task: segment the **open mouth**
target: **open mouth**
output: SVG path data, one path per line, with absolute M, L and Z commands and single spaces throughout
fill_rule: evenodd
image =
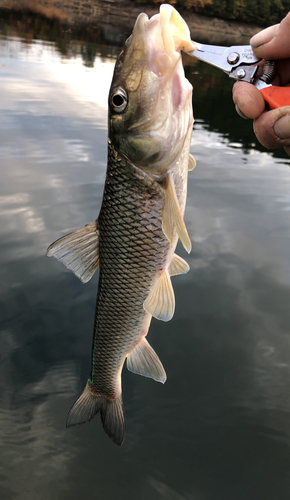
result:
M 137 166 L 149 172 L 157 174 L 163 173 L 168 167 L 174 163 L 191 131 L 192 125 L 192 87 L 185 76 L 180 51 L 183 49 L 187 51 L 194 50 L 188 27 L 183 19 L 171 5 L 165 4 L 160 7 L 160 13 L 149 19 L 146 14 L 140 14 L 136 22 L 132 36 L 129 38 L 116 72 L 120 71 L 120 80 L 128 92 L 130 103 L 123 127 L 123 121 L 119 120 L 115 129 L 118 133 L 120 151 L 125 154 Z M 112 130 L 115 123 L 112 119 Z
M 145 22 L 145 30 L 150 37 L 150 44 L 153 50 L 151 52 L 156 54 L 155 58 L 151 62 L 154 68 L 162 72 L 167 67 L 174 67 L 180 57 L 180 50 L 191 51 L 195 49 L 194 44 L 192 43 L 188 26 L 178 12 L 169 4 L 165 4 L 160 6 L 160 13 L 155 15 L 150 19 Z

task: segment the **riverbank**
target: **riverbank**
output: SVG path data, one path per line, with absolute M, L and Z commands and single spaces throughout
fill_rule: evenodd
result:
M 146 12 L 149 17 L 157 13 L 159 9 L 159 5 L 149 4 L 137 4 L 127 0 L 17 0 L 0 0 L 0 8 L 14 10 L 18 10 L 28 9 L 33 12 L 41 14 L 47 17 L 56 17 L 69 23 L 86 23 L 91 24 L 96 22 L 113 26 L 125 27 L 130 33 L 137 17 L 140 12 Z M 259 31 L 261 28 L 254 25 L 208 17 L 193 13 L 186 9 L 179 9 L 179 11 L 186 21 L 191 31 L 192 38 L 203 43 L 207 43 L 224 45 L 247 44 L 251 36 Z

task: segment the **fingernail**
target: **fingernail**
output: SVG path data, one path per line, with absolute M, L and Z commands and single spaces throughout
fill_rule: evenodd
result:
M 277 33 L 280 25 L 278 24 L 277 24 L 267 28 L 253 36 L 250 40 L 250 43 L 253 48 L 256 48 L 262 45 L 271 41 Z
M 248 119 L 249 118 L 245 116 L 240 110 L 237 104 L 235 106 L 236 111 L 239 115 L 241 117 L 244 119 Z
M 274 131 L 277 136 L 281 139 L 285 140 L 286 139 L 290 139 L 290 115 L 288 114 L 282 116 L 279 120 L 278 119 L 274 125 Z

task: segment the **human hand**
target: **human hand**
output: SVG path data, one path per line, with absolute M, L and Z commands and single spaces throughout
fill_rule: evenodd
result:
M 254 121 L 253 125 L 256 136 L 260 143 L 267 148 L 272 149 L 283 147 L 289 156 L 290 154 L 290 106 L 285 106 L 269 111 L 265 111 L 265 102 L 260 92 L 254 85 L 243 82 L 236 82 L 233 88 L 233 99 L 236 106 L 245 117 L 253 119 Z M 282 86 L 290 86 L 290 11 L 287 16 L 278 24 L 270 27 L 262 31 L 253 37 L 250 42 L 256 55 L 264 60 L 259 63 L 259 66 L 263 66 L 265 61 L 273 59 L 277 62 L 277 75 L 273 81 L 273 85 Z

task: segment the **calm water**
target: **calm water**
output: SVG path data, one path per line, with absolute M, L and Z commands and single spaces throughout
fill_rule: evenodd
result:
M 117 33 L 107 25 L 94 40 L 74 42 L 64 33 L 36 40 L 31 30 L 20 39 L 18 31 L 6 25 L 0 40 L 1 112 L 0 171 L 0 367 L 1 402 L 0 411 L 1 444 L 0 500 L 104 500 L 288 500 L 290 496 L 290 306 L 290 162 L 283 152 L 269 153 L 256 144 L 251 125 L 236 115 L 231 100 L 231 85 L 226 76 L 201 64 L 186 66 L 186 72 L 195 88 L 194 109 L 196 119 L 191 150 L 197 161 L 197 168 L 190 173 L 186 223 L 194 247 L 187 260 L 192 268 L 187 275 L 174 278 L 176 310 L 173 320 L 166 324 L 153 320 L 148 337 L 167 370 L 168 378 L 165 386 L 123 370 L 123 391 L 127 428 L 126 440 L 122 447 L 115 446 L 103 431 L 99 416 L 89 424 L 66 430 L 65 423 L 67 411 L 82 390 L 89 374 L 97 276 L 84 286 L 56 260 L 45 257 L 46 248 L 55 239 L 95 219 L 100 208 L 106 165 L 107 95 L 118 47 L 127 34 Z M 178 253 L 186 257 L 181 246 Z

